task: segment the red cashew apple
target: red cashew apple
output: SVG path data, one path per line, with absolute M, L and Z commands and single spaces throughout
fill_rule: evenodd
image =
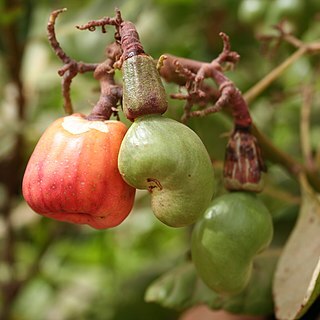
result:
M 135 189 L 127 184 L 120 175 L 117 164 L 120 145 L 127 130 L 126 126 L 122 122 L 109 120 L 105 121 L 90 121 L 80 114 L 74 114 L 56 120 L 44 133 L 40 139 L 29 161 L 24 175 L 22 187 L 23 195 L 26 201 L 34 211 L 44 216 L 63 221 L 80 224 L 87 224 L 97 229 L 110 228 L 118 225 L 127 217 L 132 208 L 135 194 Z

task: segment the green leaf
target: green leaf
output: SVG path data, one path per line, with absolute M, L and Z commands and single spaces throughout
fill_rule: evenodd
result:
M 188 262 L 174 268 L 164 274 L 150 285 L 145 294 L 145 300 L 148 302 L 156 302 L 165 307 L 180 310 L 184 310 L 201 302 L 205 302 L 213 301 L 218 298 L 219 299 L 218 295 L 201 283 L 196 274 L 193 264 Z M 209 299 L 205 298 L 209 297 Z M 220 303 L 219 307 L 221 307 Z
M 303 175 L 300 180 L 302 196 L 302 203 L 298 220 L 284 248 L 277 267 L 274 280 L 273 289 L 276 308 L 275 307 L 277 319 L 286 319 L 284 320 L 298 319 L 305 313 L 320 293 L 320 217 L 320 206 L 319 195 L 315 194 L 306 181 Z
M 180 310 L 184 310 L 193 306 L 201 304 L 205 304 L 210 308 L 216 310 L 223 309 L 236 314 L 265 315 L 272 313 L 273 309 L 272 292 L 272 280 L 277 260 L 280 252 L 276 250 L 268 250 L 255 258 L 252 275 L 248 285 L 244 291 L 234 296 L 223 296 L 218 294 L 205 285 L 197 275 L 194 266 L 191 262 L 187 262 L 172 269 L 163 274 L 160 278 L 156 279 L 148 288 L 145 295 L 146 302 L 155 302 L 165 307 Z

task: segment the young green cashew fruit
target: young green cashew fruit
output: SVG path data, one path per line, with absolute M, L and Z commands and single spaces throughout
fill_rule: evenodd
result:
M 151 202 L 153 211 L 156 217 L 168 226 L 181 227 L 194 223 L 203 213 L 211 201 L 214 189 L 214 176 L 211 161 L 204 145 L 196 133 L 186 126 L 172 119 L 165 118 L 160 115 L 149 115 L 136 119 L 129 129 L 122 142 L 120 149 L 118 163 L 120 173 L 126 182 L 137 189 L 146 189 L 150 191 L 152 200 Z
M 135 194 L 135 189 L 124 182 L 118 170 L 117 160 L 121 142 L 127 130 L 126 126 L 122 122 L 109 120 L 104 121 L 98 120 L 90 121 L 80 114 L 74 114 L 57 120 L 43 133 L 29 161 L 24 175 L 22 189 L 24 198 L 34 211 L 44 216 L 63 221 L 80 224 L 87 224 L 97 229 L 109 228 L 120 224 L 128 215 L 132 208 Z
M 235 192 L 223 195 L 215 199 L 209 207 L 202 218 L 196 225 L 192 234 L 192 241 L 191 246 L 192 258 L 198 274 L 207 285 L 216 292 L 221 294 L 232 295 L 241 292 L 246 286 L 250 278 L 253 262 L 253 258 L 270 244 L 273 234 L 273 227 L 271 215 L 268 210 L 260 200 L 254 194 L 243 192 Z

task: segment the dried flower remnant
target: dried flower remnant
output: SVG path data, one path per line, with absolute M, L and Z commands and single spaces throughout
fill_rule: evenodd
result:
M 236 128 L 231 135 L 227 144 L 223 172 L 225 188 L 231 191 L 238 191 L 242 190 L 254 192 L 262 192 L 263 184 L 262 172 L 266 171 L 266 169 L 261 154 L 260 148 L 255 137 L 250 132 L 250 128 Z

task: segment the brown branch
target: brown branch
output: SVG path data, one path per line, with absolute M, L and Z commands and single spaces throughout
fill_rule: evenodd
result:
M 185 76 L 185 74 L 181 74 L 177 68 L 177 67 L 182 66 L 194 74 L 196 74 L 202 65 L 206 63 L 206 62 L 199 61 L 185 58 L 179 57 L 166 53 L 163 55 L 167 58 L 164 59 L 160 69 L 159 70 L 161 77 L 166 81 L 170 83 L 175 83 L 181 86 L 184 86 L 188 80 Z M 177 64 L 178 61 L 178 65 Z
M 301 106 L 300 117 L 300 129 L 301 147 L 303 158 L 307 168 L 311 170 L 315 170 L 316 166 L 312 154 L 310 139 L 310 115 L 312 106 L 313 94 L 313 89 L 311 84 L 307 84 L 303 89 L 302 95 L 303 97 L 303 102 Z
M 65 11 L 65 9 L 61 9 L 53 12 L 50 16 L 48 27 L 48 38 L 50 43 L 56 54 L 65 65 L 58 71 L 59 75 L 63 77 L 62 88 L 66 111 L 68 114 L 73 113 L 70 95 L 70 88 L 72 80 L 78 73 L 83 73 L 89 71 L 94 71 L 94 78 L 100 82 L 100 97 L 89 116 L 86 118 L 89 120 L 106 120 L 110 118 L 112 114 L 117 115 L 117 106 L 122 97 L 122 88 L 114 82 L 114 65 L 119 60 L 122 55 L 122 51 L 119 42 L 119 34 L 121 26 L 123 22 L 120 11 L 116 8 L 116 15 L 112 18 L 108 17 L 98 20 L 93 20 L 82 26 L 75 26 L 80 30 L 87 30 L 94 31 L 98 27 L 102 27 L 102 32 L 106 32 L 105 25 L 112 25 L 116 27 L 116 32 L 115 36 L 118 40 L 114 43 L 108 46 L 106 50 L 107 59 L 103 62 L 99 64 L 88 64 L 76 61 L 67 56 L 56 39 L 55 32 L 55 20 L 60 13 Z
M 84 30 L 95 31 L 97 27 L 101 27 L 103 33 L 106 32 L 105 26 L 110 25 L 115 26 L 116 29 L 115 38 L 118 43 L 121 43 L 121 47 L 123 52 L 121 59 L 118 64 L 119 68 L 121 64 L 121 61 L 133 56 L 133 55 L 144 54 L 144 50 L 140 41 L 138 33 L 134 24 L 129 21 L 125 21 L 122 19 L 120 10 L 116 8 L 116 13 L 115 17 L 105 17 L 101 19 L 97 20 L 93 20 L 83 25 L 76 27 L 80 30 Z
M 220 71 L 213 69 L 212 72 L 212 77 L 219 86 L 220 95 L 214 106 L 208 107 L 200 111 L 195 111 L 190 114 L 196 116 L 204 116 L 210 113 L 220 111 L 223 107 L 230 106 L 232 117 L 233 115 L 234 123 L 235 127 L 240 128 L 247 128 L 251 126 L 252 120 L 248 108 L 247 104 L 242 95 L 239 89 Z
M 282 166 L 297 180 L 300 173 L 305 173 L 312 186 L 318 191 L 320 191 L 320 182 L 319 175 L 313 170 L 297 161 L 290 155 L 277 148 L 268 137 L 263 134 L 253 123 L 250 130 L 256 137 L 262 150 L 264 158 Z M 163 66 L 160 70 L 160 74 L 166 81 L 176 83 L 181 86 L 186 84 L 188 80 L 185 77 L 186 72 L 182 74 L 176 71 L 176 67 L 177 63 L 192 72 L 192 74 L 200 74 L 201 77 L 207 77 L 211 67 L 212 73 L 210 76 L 214 79 L 216 83 L 221 85 L 225 81 L 227 83 L 221 70 L 215 66 L 213 67 L 208 63 L 173 56 L 165 54 L 167 58 L 164 61 Z M 298 50 L 278 67 L 270 72 L 267 76 L 250 89 L 243 97 L 239 91 L 236 95 L 239 99 L 235 103 L 240 105 L 247 101 L 251 101 L 284 72 L 289 66 L 306 53 L 320 53 L 320 42 L 314 42 L 307 44 L 295 40 L 292 35 L 287 35 L 283 38 L 295 46 L 299 46 Z M 206 109 L 192 112 L 192 116 L 199 116 L 220 110 L 220 102 L 216 108 L 217 99 L 214 106 L 209 106 L 207 112 Z M 223 105 L 227 104 L 227 96 L 229 96 L 229 105 L 230 103 L 230 92 L 222 99 L 223 90 L 220 90 L 220 96 Z M 209 100 L 205 90 L 201 86 L 201 90 L 205 92 L 205 97 L 202 98 L 202 102 L 208 104 Z M 182 99 L 187 99 L 189 95 L 176 96 Z M 228 51 L 228 46 L 224 45 L 225 50 Z M 189 103 L 188 107 L 189 113 L 191 109 Z M 237 111 L 237 108 L 232 109 Z M 221 60 L 227 60 L 225 58 Z
M 122 53 L 121 47 L 116 41 L 108 46 L 106 50 L 107 58 L 103 63 L 99 64 L 94 73 L 94 78 L 100 82 L 100 91 L 101 89 L 100 97 L 89 116 L 86 118 L 89 120 L 106 120 L 110 118 L 112 114 L 118 117 L 117 106 L 120 101 L 122 97 L 122 89 L 120 85 L 115 84 L 114 77 L 115 72 L 114 67 L 115 62 L 118 60 Z
M 302 173 L 306 174 L 307 177 L 312 186 L 319 192 L 320 190 L 320 182 L 319 175 L 314 173 L 314 171 L 309 169 L 287 153 L 276 147 L 270 139 L 265 135 L 253 124 L 252 127 L 252 132 L 257 138 L 262 150 L 264 159 L 267 159 L 273 163 L 279 164 L 283 167 L 297 180 L 299 179 L 299 175 Z
M 245 100 L 249 103 L 252 101 L 260 94 L 280 76 L 284 71 L 301 57 L 308 51 L 306 47 L 302 47 L 297 50 L 277 67 L 272 70 L 272 71 L 259 81 L 252 87 L 246 92 L 245 92 L 243 96 Z
M 172 63 L 177 67 L 173 70 L 185 79 L 185 89 L 188 91 L 186 95 L 179 94 L 173 97 L 186 100 L 182 121 L 186 121 L 190 117 L 200 117 L 217 112 L 228 106 L 230 108 L 234 123 L 234 129 L 230 137 L 226 150 L 226 155 L 224 163 L 224 177 L 225 187 L 229 190 L 244 190 L 254 192 L 260 192 L 263 186 L 262 177 L 262 172 L 266 170 L 261 155 L 260 148 L 256 138 L 251 133 L 251 127 L 252 121 L 247 104 L 238 88 L 223 73 L 223 68 L 226 63 L 232 66 L 239 61 L 239 55 L 231 50 L 229 38 L 226 34 L 220 32 L 223 42 L 223 49 L 220 55 L 209 63 L 203 63 L 199 64 L 188 60 L 181 60 L 177 57 Z M 219 95 L 214 104 L 203 109 L 191 112 L 192 105 L 202 100 L 208 101 L 206 93 L 200 89 L 207 78 L 211 79 L 215 82 L 219 89 Z M 164 68 L 168 66 L 168 61 L 163 64 Z M 166 69 L 164 75 L 168 74 Z
M 220 91 L 220 96 L 214 105 L 206 107 L 205 109 L 196 111 L 190 112 L 190 117 L 200 117 L 205 116 L 211 113 L 215 113 L 221 111 L 223 107 L 226 107 L 230 102 L 232 94 L 234 90 L 233 84 L 227 81 L 224 83 L 222 83 L 219 89 Z
M 63 50 L 60 45 L 56 38 L 55 31 L 55 22 L 59 14 L 66 11 L 68 9 L 64 8 L 63 9 L 59 9 L 52 12 L 49 18 L 49 20 L 47 26 L 48 39 L 51 46 L 54 50 L 55 53 L 61 61 L 65 64 L 66 64 L 70 63 L 71 59 Z
M 63 9 L 55 10 L 50 15 L 47 27 L 48 39 L 50 44 L 58 58 L 64 63 L 63 67 L 59 69 L 58 73 L 62 78 L 62 83 L 61 83 L 64 102 L 64 109 L 67 114 L 72 114 L 73 112 L 72 102 L 71 100 L 70 91 L 72 80 L 78 73 L 82 73 L 94 71 L 97 67 L 98 64 L 90 64 L 76 61 L 69 57 L 64 51 L 57 40 L 55 32 L 55 22 L 59 14 L 66 11 L 66 8 Z
M 117 30 L 118 30 L 120 26 L 123 21 L 120 10 L 117 7 L 115 10 L 115 17 L 103 17 L 102 19 L 94 20 L 90 21 L 83 25 L 79 25 L 75 27 L 80 30 L 84 30 L 95 31 L 97 27 L 101 27 L 102 28 L 102 32 L 105 33 L 106 31 L 105 27 L 106 25 L 110 25 L 115 26 Z
M 196 117 L 205 116 L 211 113 L 220 111 L 223 107 L 230 106 L 236 127 L 246 128 L 250 126 L 252 121 L 248 109 L 247 103 L 243 98 L 241 93 L 236 87 L 223 73 L 223 64 L 228 63 L 233 65 L 239 61 L 239 55 L 231 49 L 229 38 L 226 34 L 220 33 L 223 43 L 223 49 L 220 55 L 209 63 L 203 62 L 196 62 L 192 60 L 176 58 L 168 56 L 160 70 L 160 74 L 168 81 L 176 80 L 178 78 L 172 78 L 167 75 L 173 71 L 179 74 L 178 82 L 181 83 L 181 78 L 185 78 L 185 87 L 188 93 L 186 96 L 181 95 L 173 96 L 182 99 L 186 99 L 185 112 L 182 119 L 183 121 L 191 117 Z M 192 105 L 209 100 L 206 96 L 206 91 L 202 90 L 204 79 L 211 78 L 218 85 L 220 94 L 216 100 L 214 105 L 204 108 L 204 109 L 191 112 Z M 175 65 L 170 67 L 170 63 Z
M 214 61 L 220 65 L 227 63 L 231 64 L 232 68 L 235 64 L 237 64 L 240 58 L 240 56 L 237 52 L 233 51 L 231 51 L 231 46 L 229 38 L 225 33 L 221 32 L 219 34 L 223 41 L 223 49 L 221 53 L 217 58 L 212 61 Z
M 184 113 L 181 119 L 182 122 L 186 122 L 190 118 L 191 114 L 191 110 L 194 105 L 197 105 L 203 108 L 209 104 L 215 103 L 220 95 L 219 91 L 211 85 L 206 84 L 202 81 L 196 80 L 197 73 L 202 66 L 207 63 L 179 57 L 168 54 L 164 54 L 165 58 L 159 71 L 162 78 L 167 82 L 175 83 L 186 89 L 187 93 L 175 93 L 170 95 L 172 99 L 185 100 Z M 198 116 L 197 114 L 193 114 L 192 116 Z
M 274 27 L 279 31 L 279 35 L 275 36 L 261 36 L 260 39 L 270 41 L 275 39 L 279 41 L 285 41 L 293 46 L 298 49 L 278 66 L 275 68 L 268 74 L 247 91 L 244 95 L 245 100 L 249 103 L 252 101 L 260 94 L 284 72 L 293 64 L 299 59 L 306 54 L 316 54 L 320 52 L 320 41 L 317 41 L 309 43 L 305 43 L 300 40 L 290 33 L 286 32 L 283 28 L 283 25 L 280 24 Z

